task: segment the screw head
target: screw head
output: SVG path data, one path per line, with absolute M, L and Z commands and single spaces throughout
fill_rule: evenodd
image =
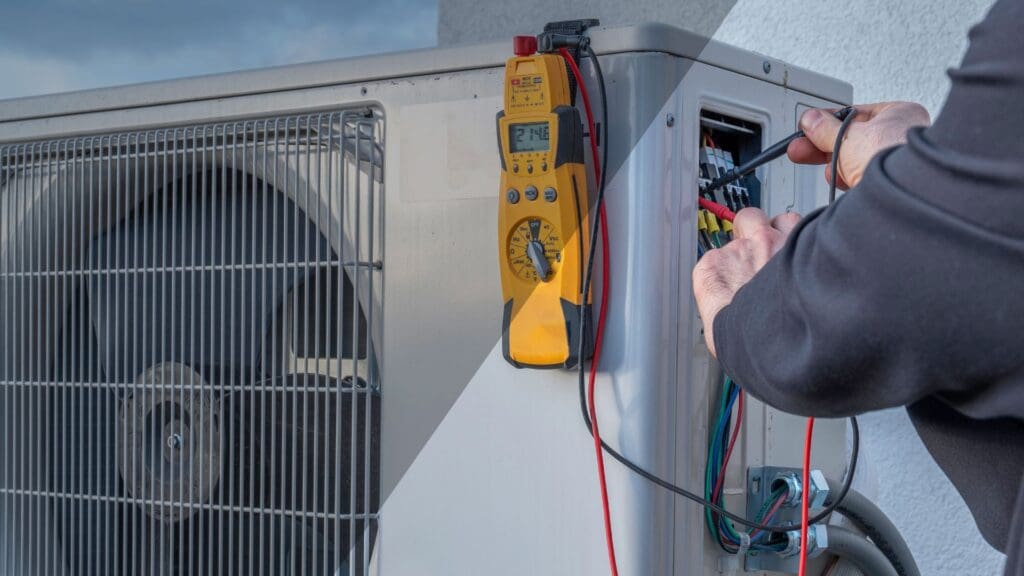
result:
M 765 74 L 769 74 L 771 71 L 772 66 L 770 62 L 766 60 L 765 62 L 764 60 L 762 67 Z
M 674 114 L 670 113 L 668 113 L 666 117 L 666 125 L 669 127 L 673 127 L 675 123 L 675 118 Z

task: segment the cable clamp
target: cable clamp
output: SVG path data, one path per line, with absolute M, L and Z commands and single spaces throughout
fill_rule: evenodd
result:
M 739 549 L 738 547 L 737 555 L 741 557 L 745 556 L 750 548 L 751 544 L 751 539 L 749 533 L 745 531 L 740 531 L 739 534 Z

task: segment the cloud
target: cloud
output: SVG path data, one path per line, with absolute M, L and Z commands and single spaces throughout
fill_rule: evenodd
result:
M 437 0 L 382 0 L 357 4 L 353 0 L 319 1 L 298 5 L 261 0 L 205 3 L 198 0 L 171 2 L 142 1 L 111 3 L 46 0 L 6 8 L 0 25 L 0 98 L 87 88 L 424 47 L 436 45 Z
M 4 54 L 0 52 L 0 76 L 3 80 L 0 84 L 0 98 L 39 93 L 61 92 L 75 89 L 83 84 L 79 74 L 79 69 L 74 65 L 62 60 L 48 56 L 36 56 L 12 53 Z

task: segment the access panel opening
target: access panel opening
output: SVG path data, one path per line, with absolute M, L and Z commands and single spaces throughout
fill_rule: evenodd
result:
M 759 124 L 703 109 L 700 114 L 700 121 L 698 165 L 698 183 L 701 196 L 729 207 L 733 212 L 749 206 L 761 207 L 762 195 L 761 183 L 753 173 L 712 191 L 707 190 L 708 184 L 734 167 L 745 162 L 760 153 L 762 148 L 762 129 Z

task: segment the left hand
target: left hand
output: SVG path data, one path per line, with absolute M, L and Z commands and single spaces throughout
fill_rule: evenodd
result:
M 734 239 L 722 248 L 708 251 L 700 260 L 694 269 L 692 277 L 694 294 L 703 324 L 705 340 L 712 355 L 717 356 L 714 344 L 713 325 L 717 313 L 730 303 L 738 290 L 748 282 L 783 246 L 790 232 L 802 218 L 797 213 L 784 213 L 770 220 L 764 212 L 756 208 L 747 208 L 740 211 L 734 220 Z

